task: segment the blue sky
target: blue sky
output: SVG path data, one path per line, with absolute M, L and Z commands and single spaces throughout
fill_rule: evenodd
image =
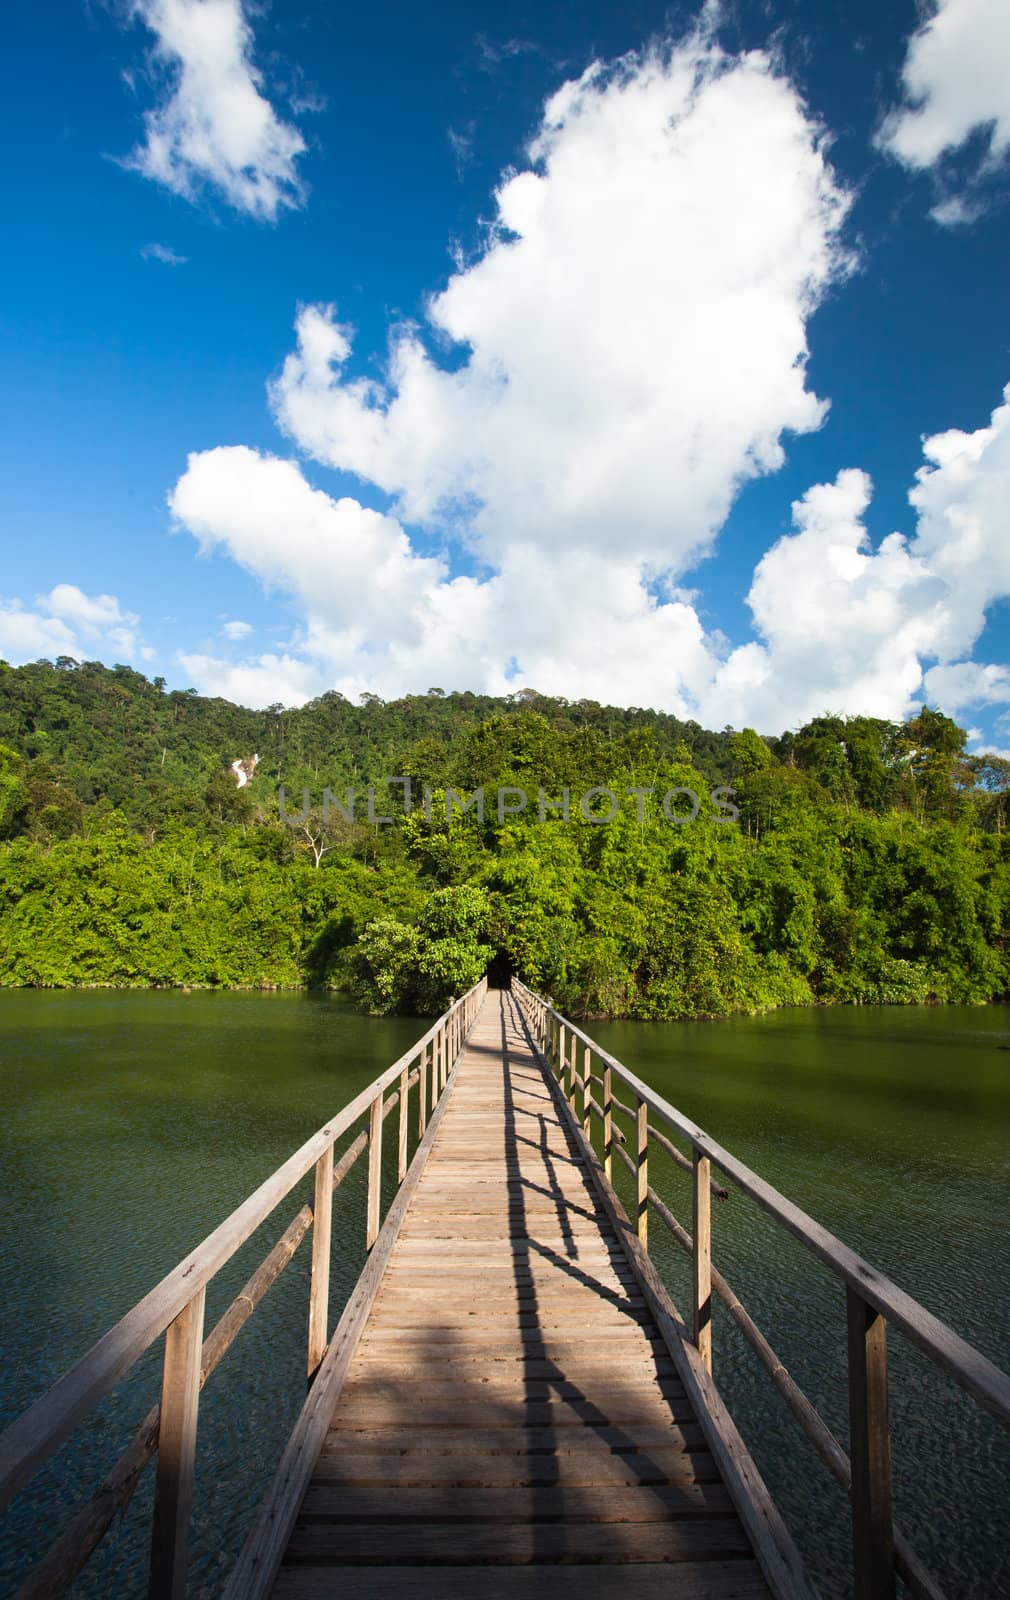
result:
M 258 705 L 320 693 L 521 687 L 671 709 L 705 722 L 779 730 L 826 709 L 900 716 L 926 699 L 975 729 L 975 747 L 1009 747 L 1010 384 L 1010 11 L 1003 0 L 946 0 L 923 17 L 913 4 L 782 0 L 717 7 L 583 4 L 343 7 L 306 0 L 142 0 L 21 10 L 1 68 L 8 146 L 0 335 L 4 356 L 0 656 L 101 658 Z

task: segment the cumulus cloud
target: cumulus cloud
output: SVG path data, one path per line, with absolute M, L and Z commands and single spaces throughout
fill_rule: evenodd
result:
M 646 586 L 639 565 L 618 552 L 555 551 L 517 540 L 490 577 L 450 577 L 444 561 L 416 555 L 398 521 L 311 488 L 298 466 L 237 446 L 194 455 L 171 498 L 172 510 L 208 550 L 217 548 L 297 603 L 303 626 L 295 655 L 261 657 L 238 666 L 209 656 L 185 658 L 200 687 L 258 704 L 305 699 L 327 687 L 392 695 L 438 683 L 506 694 L 520 681 L 547 692 L 665 708 L 714 726 L 751 724 L 772 733 L 828 710 L 901 718 L 923 697 L 957 715 L 967 708 L 1010 703 L 1010 669 L 968 660 L 992 603 L 1010 592 L 1010 391 L 987 426 L 969 434 L 955 429 L 923 441 L 925 459 L 909 497 L 918 517 L 914 536 L 892 533 L 874 548 L 865 521 L 873 487 L 864 471 L 844 469 L 833 483 L 815 485 L 793 506 L 794 532 L 777 541 L 756 565 L 748 597 L 756 638 L 734 648 L 706 628 L 691 598 Z
M 194 453 L 169 502 L 204 551 L 221 550 L 293 604 L 299 624 L 285 652 L 235 664 L 210 656 L 186 658 L 199 685 L 259 703 L 303 699 L 325 687 L 392 695 L 434 684 L 504 693 L 522 683 L 569 696 L 662 707 L 713 725 L 752 723 L 771 733 L 828 709 L 901 717 L 924 692 L 998 704 L 1003 672 L 968 660 L 994 598 L 1010 592 L 1010 394 L 985 428 L 930 437 L 911 496 L 917 526 L 873 545 L 866 524 L 872 484 L 857 467 L 813 488 L 794 505 L 794 529 L 757 563 L 749 595 L 755 637 L 734 647 L 711 629 L 678 581 L 712 545 L 741 483 L 782 463 L 784 435 L 818 427 L 825 405 L 805 386 L 806 326 L 813 309 L 848 264 L 839 239 L 847 202 L 825 161 L 820 135 L 791 86 L 758 54 L 727 58 L 702 33 L 673 49 L 592 68 L 549 100 L 525 170 L 504 179 L 485 247 L 427 306 L 427 328 L 395 328 L 383 381 L 355 375 L 352 332 L 329 306 L 305 306 L 298 315 L 298 343 L 271 392 L 278 422 L 307 454 L 377 485 L 392 501 L 386 515 L 313 489 L 300 465 L 238 446 Z M 455 575 L 444 551 L 456 540 L 470 547 L 469 575 Z
M 76 644 L 75 636 L 60 619 L 27 609 L 16 600 L 0 600 L 0 657 L 15 664 L 42 658 L 53 658 L 58 655 L 72 654 Z
M 73 584 L 58 584 L 46 595 L 37 597 L 33 610 L 18 600 L 0 601 L 0 656 L 15 663 L 66 655 L 77 657 L 112 646 L 123 656 L 142 649 L 136 632 L 140 620 L 135 614 L 123 611 L 115 597 L 107 594 L 89 596 Z
M 1010 153 L 1010 9 L 1004 0 L 940 0 L 909 42 L 902 77 L 906 104 L 893 110 L 883 122 L 878 143 L 909 168 L 920 170 L 932 167 L 963 145 L 973 133 L 982 132 L 987 150 L 982 173 Z M 952 193 L 941 199 L 931 213 L 943 225 L 970 223 L 979 213 L 980 203 Z
M 921 655 L 929 649 L 943 622 L 944 590 L 925 563 L 914 555 L 901 534 L 891 534 L 874 552 L 863 521 L 873 487 L 866 473 L 853 469 L 841 472 L 833 483 L 814 486 L 792 509 L 797 532 L 779 541 L 760 559 L 747 599 L 760 640 L 736 648 L 720 666 L 701 698 L 704 714 L 712 718 L 720 706 L 732 705 L 733 720 L 775 730 L 831 709 L 900 718 L 922 681 Z
M 983 631 L 989 606 L 1010 594 L 1010 385 L 987 426 L 970 433 L 955 429 L 923 440 L 924 461 L 908 499 L 918 515 L 914 538 L 893 533 L 873 550 L 863 520 L 872 489 L 866 474 L 852 470 L 840 473 L 834 484 L 817 486 L 792 508 L 798 532 L 779 541 L 759 562 L 748 598 L 760 640 L 733 650 L 700 702 L 710 717 L 721 703 L 732 702 L 736 718 L 774 729 L 829 709 L 901 717 L 918 696 L 932 699 L 953 715 L 971 706 L 1010 702 L 1010 674 L 1004 666 L 965 661 Z
M 982 631 L 987 610 L 995 601 L 1010 594 L 1010 384 L 1003 393 L 1003 404 L 993 411 L 989 425 L 968 433 L 955 428 L 924 440 L 925 465 L 916 473 L 916 484 L 909 497 L 918 514 L 917 549 L 944 582 L 950 596 L 947 622 L 937 640 L 937 654 L 949 660 L 969 651 Z
M 193 683 L 206 695 L 222 697 L 236 703 L 261 708 L 274 704 L 294 705 L 301 704 L 330 687 L 318 665 L 287 655 L 266 654 L 255 663 L 235 664 L 206 654 L 178 652 L 177 660 Z
M 925 684 L 930 700 L 942 704 L 949 714 L 955 715 L 968 707 L 1010 703 L 1010 670 L 1001 665 L 984 665 L 973 662 L 962 662 L 956 664 L 932 667 L 925 675 Z M 983 736 L 975 731 L 974 736 L 980 740 Z
M 383 383 L 351 376 L 352 332 L 329 306 L 306 306 L 297 319 L 298 344 L 272 390 L 276 419 L 303 451 L 387 490 L 404 521 L 464 539 L 496 566 L 520 536 L 546 550 L 617 550 L 657 569 L 681 569 L 708 547 L 742 481 L 780 466 L 783 434 L 817 428 L 826 408 L 805 384 L 806 320 L 845 264 L 837 241 L 847 202 L 824 159 L 820 134 L 793 88 L 760 53 L 729 58 L 701 33 L 675 49 L 593 66 L 548 101 L 525 168 L 502 181 L 485 247 L 427 306 L 427 329 L 396 328 Z
M 208 189 L 219 192 L 231 206 L 260 220 L 274 220 L 280 208 L 300 206 L 304 194 L 295 162 L 306 146 L 297 128 L 281 120 L 261 90 L 263 80 L 252 59 L 253 35 L 241 0 L 133 0 L 131 11 L 155 35 L 154 58 L 167 83 L 167 98 L 144 115 L 145 137 L 125 164 L 191 201 Z
M 238 619 L 225 622 L 221 630 L 223 636 L 231 641 L 239 641 L 245 638 L 253 631 L 252 625 L 247 622 Z

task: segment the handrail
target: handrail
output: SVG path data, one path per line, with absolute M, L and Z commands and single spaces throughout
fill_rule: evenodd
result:
M 886 1327 L 888 1320 L 986 1410 L 1010 1427 L 1010 1378 L 920 1304 L 733 1155 L 546 1000 L 514 977 L 511 984 L 541 1049 L 565 1089 L 573 1110 L 576 1084 L 582 1089 L 582 1128 L 588 1130 L 590 1111 L 603 1119 L 603 1162 L 608 1179 L 614 1150 L 631 1174 L 637 1191 L 637 1230 L 642 1245 L 647 1244 L 649 1205 L 691 1257 L 694 1343 L 711 1371 L 711 1299 L 713 1290 L 725 1303 L 802 1428 L 851 1497 L 856 1600 L 874 1600 L 893 1594 L 893 1573 L 896 1568 L 915 1594 L 937 1600 L 940 1592 L 893 1523 L 887 1387 Z M 710 1215 L 713 1165 L 845 1282 L 847 1297 L 851 1462 L 726 1283 L 712 1266 Z M 664 1139 L 659 1140 L 677 1162 L 693 1169 L 694 1236 L 680 1225 L 648 1182 L 649 1111 L 691 1144 L 691 1162 Z M 634 1121 L 634 1133 L 626 1135 L 612 1123 L 615 1106 Z M 633 1093 L 634 1107 L 617 1100 L 611 1090 L 614 1076 Z M 583 1074 L 576 1073 L 576 1041 L 584 1047 Z M 600 1075 L 589 1072 L 594 1056 L 602 1068 Z M 600 1085 L 601 1101 L 594 1099 L 589 1084 Z
M 324 1125 L 147 1294 L 41 1397 L 0 1435 L 0 1509 L 4 1508 L 124 1373 L 165 1333 L 165 1361 L 160 1409 L 150 1414 L 97 1495 L 115 1493 L 114 1505 L 125 1504 L 147 1459 L 158 1448 L 159 1458 L 152 1551 L 151 1595 L 178 1597 L 184 1593 L 185 1546 L 190 1506 L 199 1390 L 252 1311 L 311 1225 L 314 1243 L 310 1294 L 308 1363 L 310 1379 L 323 1354 L 327 1340 L 330 1216 L 333 1192 L 367 1145 L 369 1151 L 366 1245 L 370 1250 L 378 1231 L 381 1197 L 382 1123 L 396 1104 L 400 1107 L 397 1174 L 399 1186 L 406 1171 L 409 1089 L 419 1084 L 418 1129 L 421 1134 L 441 1095 L 486 993 L 486 977 L 448 1008 L 408 1050 Z M 315 1196 L 308 1223 L 300 1213 L 204 1343 L 202 1327 L 206 1285 L 314 1166 L 316 1174 Z M 23 1593 L 61 1594 L 80 1566 L 68 1537 L 76 1529 L 92 1550 L 113 1517 L 87 1516 L 94 1504 L 89 1502 L 50 1554 L 59 1553 L 60 1587 L 33 1588 L 38 1568 Z M 334 1166 L 333 1144 L 368 1111 L 370 1124 Z M 286 1241 L 292 1245 L 271 1275 L 272 1259 Z M 399 1079 L 396 1093 L 387 1101 L 384 1094 Z

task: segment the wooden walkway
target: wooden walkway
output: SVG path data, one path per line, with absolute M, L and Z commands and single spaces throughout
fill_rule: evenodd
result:
M 598 1198 L 555 1086 L 540 1066 L 513 998 L 490 991 L 464 1046 L 428 1157 L 387 1260 L 381 1284 L 349 1366 L 273 1591 L 275 1599 L 490 1600 L 507 1597 L 595 1600 L 618 1593 L 630 1600 L 746 1600 L 770 1594 L 615 1229 Z

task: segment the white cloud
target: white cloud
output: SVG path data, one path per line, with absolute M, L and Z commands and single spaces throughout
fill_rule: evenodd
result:
M 72 632 L 57 618 L 28 610 L 17 600 L 0 600 L 0 658 L 16 664 L 43 658 L 53 659 L 58 655 L 72 654 L 76 646 L 76 640 Z
M 36 597 L 36 610 L 26 608 L 20 600 L 0 601 L 0 656 L 17 663 L 66 654 L 77 658 L 111 645 L 120 655 L 127 656 L 141 649 L 136 630 L 140 620 L 135 614 L 123 611 L 115 597 L 105 594 L 90 597 L 74 584 L 58 584 L 47 595 Z
M 822 155 L 820 136 L 794 90 L 759 53 L 732 59 L 700 34 L 673 50 L 592 68 L 549 100 L 525 170 L 507 177 L 497 192 L 497 216 L 479 259 L 457 272 L 426 309 L 432 344 L 466 352 L 462 365 L 439 365 L 416 328 L 395 329 L 385 383 L 348 377 L 352 333 L 328 306 L 308 306 L 298 314 L 298 344 L 272 391 L 277 419 L 298 445 L 324 463 L 356 473 L 390 493 L 403 520 L 467 538 L 491 564 L 501 563 L 518 536 L 556 553 L 591 548 L 677 571 L 709 545 L 742 482 L 782 464 L 782 433 L 818 428 L 825 407 L 805 386 L 806 319 L 844 266 L 836 243 L 846 203 Z
M 145 113 L 145 138 L 125 163 L 188 200 L 196 200 L 207 187 L 219 192 L 231 206 L 260 220 L 274 220 L 280 208 L 300 206 L 304 195 L 295 162 L 306 146 L 297 128 L 281 120 L 261 91 L 263 78 L 252 62 L 253 34 L 240 0 L 133 0 L 132 11 L 155 35 L 154 60 L 167 76 L 170 91 L 163 103 Z
M 909 497 L 918 515 L 917 549 L 947 586 L 949 596 L 948 621 L 937 641 L 937 654 L 949 661 L 969 652 L 984 627 L 986 611 L 995 601 L 1010 594 L 1010 385 L 1006 386 L 1002 405 L 993 411 L 989 425 L 970 433 L 953 429 L 924 440 L 925 465 L 916 473 L 916 484 Z
M 223 636 L 232 641 L 240 641 L 253 632 L 252 625 L 242 620 L 232 620 L 225 622 L 221 630 Z
M 862 520 L 870 498 L 870 480 L 860 471 L 841 472 L 834 484 L 814 487 L 793 509 L 798 532 L 774 545 L 758 565 L 748 599 L 761 640 L 733 651 L 700 703 L 710 718 L 721 703 L 732 702 L 732 718 L 773 730 L 830 709 L 900 718 L 919 697 L 929 697 L 954 716 L 970 706 L 1010 702 L 1010 670 L 965 660 L 983 631 L 989 606 L 1010 594 L 1010 385 L 988 426 L 969 434 L 955 429 L 923 440 L 925 462 L 908 497 L 918 516 L 914 538 L 892 534 L 873 551 Z
M 431 685 L 509 693 L 520 683 L 564 695 L 667 708 L 718 727 L 730 722 L 776 731 L 827 709 L 900 717 L 929 686 L 960 704 L 997 703 L 1004 669 L 968 661 L 993 600 L 1010 592 L 1010 392 L 987 428 L 930 437 L 911 497 L 918 529 L 872 544 L 864 524 L 872 485 L 856 468 L 812 489 L 794 506 L 795 528 L 757 563 L 749 596 L 756 637 L 734 649 L 704 625 L 693 597 L 674 586 L 717 535 L 740 484 L 782 462 L 782 434 L 817 427 L 824 405 L 805 387 L 806 319 L 846 264 L 838 243 L 845 205 L 800 100 L 760 55 L 728 59 L 700 35 L 674 50 L 591 70 L 548 102 L 527 170 L 507 178 L 498 192 L 498 218 L 477 261 L 457 272 L 428 308 L 431 346 L 447 353 L 440 366 L 416 329 L 396 329 L 384 383 L 353 376 L 351 332 L 327 306 L 301 310 L 297 345 L 272 392 L 278 421 L 316 459 L 366 478 L 394 497 L 388 516 L 313 489 L 297 464 L 236 446 L 193 454 L 169 501 L 204 550 L 219 549 L 293 603 L 300 625 L 283 653 L 234 665 L 210 656 L 187 657 L 199 685 L 260 702 L 304 698 L 325 687 L 390 695 Z M 479 576 L 452 577 L 446 558 L 419 553 L 404 524 L 446 542 L 463 538 L 480 557 Z
M 984 169 L 992 167 L 1010 152 L 1010 9 L 1005 0 L 940 0 L 909 42 L 902 77 L 906 105 L 891 111 L 881 127 L 878 142 L 906 166 L 920 170 L 934 166 L 979 130 L 985 134 L 987 153 Z M 974 220 L 982 206 L 957 195 L 947 195 L 931 210 L 939 223 L 952 226 Z
M 311 488 L 297 466 L 238 446 L 194 455 L 171 498 L 172 510 L 207 549 L 221 548 L 271 587 L 295 598 L 303 623 L 294 655 L 259 657 L 238 666 L 205 655 L 185 658 L 200 688 L 257 702 L 301 700 L 332 686 L 352 697 L 366 689 L 388 696 L 439 684 L 506 694 L 519 682 L 571 697 L 662 707 L 715 726 L 752 724 L 772 733 L 828 710 L 900 718 L 925 697 L 955 715 L 972 706 L 1010 703 L 1010 669 L 967 660 L 993 601 L 1010 592 L 1010 391 L 988 426 L 969 434 L 953 431 L 923 441 L 926 461 L 909 496 L 919 516 L 914 537 L 892 533 L 874 549 L 864 523 L 872 489 L 867 474 L 852 468 L 808 492 L 793 508 L 796 531 L 775 543 L 756 567 L 748 598 L 757 638 L 734 649 L 705 628 L 690 597 L 659 599 L 645 587 L 639 565 L 619 552 L 555 551 L 516 541 L 488 579 L 450 578 L 444 562 L 416 555 L 397 521 Z
M 732 704 L 732 720 L 771 730 L 830 710 L 863 712 L 886 717 L 901 715 L 921 680 L 920 653 L 928 643 L 942 593 L 925 566 L 910 555 L 905 539 L 894 533 L 873 553 L 862 520 L 870 499 L 871 483 L 865 472 L 842 471 L 834 483 L 814 486 L 792 509 L 797 532 L 778 541 L 757 565 L 748 599 L 760 641 L 741 646 L 720 666 L 703 698 L 706 717 L 713 717 L 721 704 Z
M 141 248 L 140 254 L 143 259 L 154 260 L 164 265 L 175 266 L 186 264 L 188 258 L 159 243 L 151 243 Z
M 317 666 L 290 656 L 264 655 L 257 663 L 235 664 L 204 654 L 179 652 L 177 659 L 188 676 L 203 694 L 222 697 L 237 703 L 259 708 L 278 703 L 286 705 L 301 704 L 330 687 Z
M 963 662 L 954 664 L 933 667 L 925 675 L 924 681 L 930 700 L 942 704 L 948 714 L 955 715 L 967 707 L 1010 703 L 1010 670 L 1000 665 L 984 665 L 973 662 Z M 980 740 L 983 736 L 975 730 Z

